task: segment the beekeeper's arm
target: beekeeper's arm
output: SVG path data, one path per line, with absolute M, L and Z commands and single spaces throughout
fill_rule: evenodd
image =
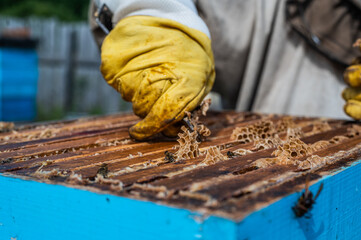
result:
M 147 139 L 155 134 L 165 130 L 169 132 L 173 124 L 183 119 L 186 111 L 191 111 L 198 106 L 205 96 L 210 92 L 215 78 L 214 63 L 209 33 L 208 29 L 197 13 L 193 0 L 111 0 L 95 2 L 96 6 L 101 7 L 104 3 L 113 12 L 112 21 L 113 28 L 105 38 L 101 46 L 101 71 L 106 81 L 119 92 L 126 101 L 132 102 L 134 113 L 143 119 L 138 123 L 130 128 L 129 132 L 132 137 L 139 140 Z

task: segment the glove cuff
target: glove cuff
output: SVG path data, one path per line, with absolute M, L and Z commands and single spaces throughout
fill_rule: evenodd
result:
M 105 3 L 114 14 L 112 21 L 114 26 L 122 19 L 129 16 L 136 16 L 138 15 L 151 16 L 169 19 L 175 21 L 184 25 L 191 28 L 195 29 L 204 33 L 210 38 L 210 33 L 208 28 L 202 19 L 198 15 L 196 8 L 192 0 L 95 0 L 96 5 L 101 6 Z

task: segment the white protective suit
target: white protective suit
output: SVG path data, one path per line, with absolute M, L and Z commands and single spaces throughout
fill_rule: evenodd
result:
M 215 58 L 216 72 L 216 79 L 213 91 L 221 93 L 224 109 L 234 108 L 239 111 L 249 110 L 258 112 L 341 118 L 346 118 L 343 109 L 344 102 L 340 96 L 345 85 L 342 81 L 343 68 L 336 68 L 332 62 L 308 46 L 306 42 L 291 29 L 285 18 L 285 0 L 198 0 L 196 4 L 200 14 L 209 28 Z M 126 16 L 137 15 L 147 15 L 168 18 L 199 30 L 209 35 L 208 30 L 200 18 L 196 17 L 196 9 L 191 0 L 95 0 L 90 9 L 90 21 L 91 27 L 99 44 L 105 36 L 100 30 L 92 15 L 96 7 L 106 3 L 114 14 L 112 19 L 113 25 Z

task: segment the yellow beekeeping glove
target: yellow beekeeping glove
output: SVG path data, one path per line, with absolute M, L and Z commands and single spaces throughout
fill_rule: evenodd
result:
M 361 64 L 355 64 L 357 65 L 352 65 L 349 67 L 348 67 L 344 73 L 344 80 L 349 86 L 354 87 L 361 87 Z
M 344 74 L 344 79 L 346 83 L 350 86 L 343 91 L 342 95 L 346 103 L 344 107 L 344 109 L 345 113 L 351 117 L 356 120 L 361 120 L 361 65 L 359 64 L 357 65 L 353 65 L 346 69 L 345 73 Z
M 138 140 L 144 140 L 162 131 L 183 119 L 186 111 L 191 111 L 198 106 L 203 99 L 210 91 L 213 85 L 215 76 L 214 63 L 210 39 L 204 33 L 168 19 L 148 16 L 131 16 L 121 20 L 104 40 L 101 50 L 101 71 L 106 81 L 118 91 L 126 101 L 132 102 L 134 113 L 144 119 L 130 128 L 129 132 L 132 137 Z
M 342 96 L 346 102 L 344 109 L 345 113 L 351 117 L 356 120 L 361 120 L 361 66 L 360 57 L 354 61 L 350 67 L 348 67 L 344 73 L 344 81 L 350 86 L 343 91 Z M 354 46 L 359 47 L 361 52 L 361 40 L 357 40 Z

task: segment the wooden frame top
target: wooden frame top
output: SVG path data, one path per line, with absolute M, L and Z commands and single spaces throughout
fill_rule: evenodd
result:
M 129 114 L 79 119 L 77 120 L 18 126 L 12 129 L 3 128 L 4 132 L 0 134 L 0 173 L 38 181 L 57 184 L 136 199 L 144 200 L 226 218 L 239 222 L 251 213 L 271 204 L 284 197 L 303 189 L 307 178 L 313 183 L 325 176 L 328 176 L 361 158 L 361 137 L 356 123 L 341 120 L 295 117 L 251 113 L 223 112 L 211 112 L 200 120 L 212 131 L 211 136 L 199 144 L 199 157 L 172 161 L 166 158 L 165 151 L 176 153 L 178 144 L 174 139 L 159 136 L 147 142 L 137 142 L 129 138 L 128 128 L 139 120 L 136 116 Z M 258 145 L 252 140 L 245 143 L 240 140 L 230 138 L 235 129 L 242 130 L 268 122 L 278 127 L 277 135 L 283 142 L 272 146 Z M 302 134 L 296 137 L 306 146 L 312 147 L 312 151 L 304 154 L 289 157 L 289 162 L 278 161 L 280 157 L 275 152 L 278 148 L 281 152 L 291 132 L 290 128 Z M 206 162 L 207 152 L 212 146 L 217 148 L 222 157 L 211 162 Z

